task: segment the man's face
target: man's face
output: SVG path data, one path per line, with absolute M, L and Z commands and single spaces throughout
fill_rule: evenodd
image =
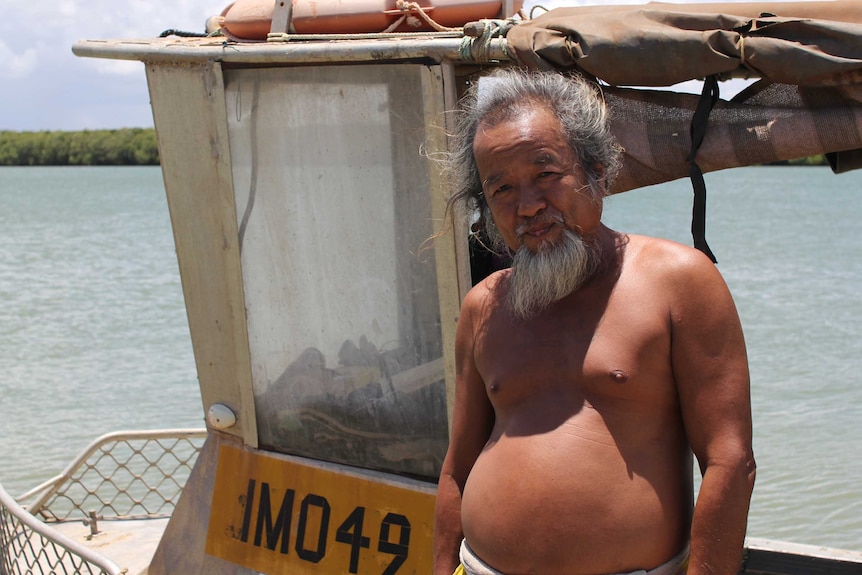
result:
M 574 153 L 570 148 L 557 118 L 546 107 L 525 109 L 518 117 L 492 126 L 480 124 L 473 146 L 484 194 L 495 224 L 508 247 L 514 251 L 523 246 L 535 253 L 559 243 L 566 228 L 585 238 L 591 236 L 599 226 L 601 215 L 601 201 L 594 198 L 587 186 L 587 181 Z

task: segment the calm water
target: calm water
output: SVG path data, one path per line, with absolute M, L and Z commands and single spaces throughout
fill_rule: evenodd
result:
M 15 495 L 59 472 L 77 452 L 99 434 L 120 429 L 202 426 L 202 411 L 163 186 L 159 168 L 0 168 L 0 481 Z M 862 223 L 862 172 L 835 176 L 825 168 L 750 168 L 708 175 L 709 204 L 706 236 L 736 299 L 745 329 L 750 354 L 758 478 L 749 524 L 750 536 L 862 550 L 862 344 Z M 606 202 L 606 222 L 617 229 L 666 237 L 689 244 L 690 188 L 684 181 L 621 195 Z
M 74 455 L 99 435 L 113 430 L 203 426 L 202 410 L 161 174 L 158 168 L 0 168 L 0 391 L 0 481 L 15 495 L 61 471 Z

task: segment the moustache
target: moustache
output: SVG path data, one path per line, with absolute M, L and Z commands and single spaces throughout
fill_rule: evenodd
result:
M 520 238 L 530 230 L 536 228 L 542 227 L 551 224 L 559 224 L 566 227 L 564 218 L 561 213 L 548 212 L 544 212 L 538 215 L 530 217 L 520 224 L 516 225 L 515 232 L 518 238 Z

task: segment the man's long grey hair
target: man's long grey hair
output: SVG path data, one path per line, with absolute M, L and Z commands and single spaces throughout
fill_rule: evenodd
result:
M 602 197 L 619 170 L 621 149 L 610 132 L 607 107 L 597 86 L 578 75 L 568 76 L 558 72 L 525 71 L 515 68 L 497 69 L 479 83 L 473 84 L 462 102 L 462 111 L 457 120 L 457 126 L 447 163 L 448 173 L 455 190 L 449 201 L 449 208 L 461 202 L 466 202 L 469 211 L 479 209 L 480 225 L 485 225 L 492 239 L 502 242 L 494 229 L 487 204 L 482 193 L 482 186 L 473 152 L 473 143 L 479 124 L 493 126 L 516 117 L 528 109 L 544 106 L 551 110 L 560 121 L 569 145 L 576 155 L 587 180 L 589 190 L 597 201 Z

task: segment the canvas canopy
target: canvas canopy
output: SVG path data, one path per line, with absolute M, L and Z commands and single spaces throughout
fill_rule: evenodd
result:
M 704 172 L 828 153 L 836 172 L 862 166 L 862 34 L 862 1 L 835 2 L 774 2 L 695 4 L 652 3 L 640 5 L 559 8 L 513 27 L 507 37 L 509 51 L 520 65 L 534 68 L 576 71 L 600 80 L 613 113 L 614 131 L 626 151 L 623 170 L 611 193 L 689 176 L 692 121 L 701 96 L 657 90 L 632 90 L 625 86 L 663 87 L 693 79 L 749 76 L 761 79 L 731 100 L 715 99 L 695 161 Z
M 637 6 L 596 6 L 556 9 L 512 29 L 508 36 L 509 46 L 521 64 L 542 68 L 575 68 L 613 85 L 664 86 L 716 74 L 725 76 L 752 73 L 775 82 L 811 86 L 862 81 L 862 1 L 837 2 L 781 2 L 694 4 L 651 3 Z

